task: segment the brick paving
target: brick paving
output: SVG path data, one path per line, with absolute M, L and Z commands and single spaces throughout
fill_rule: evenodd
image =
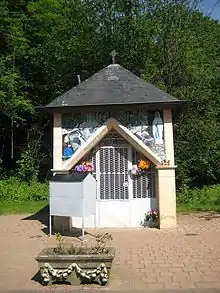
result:
M 203 214 L 178 215 L 178 227 L 176 230 L 162 231 L 154 229 L 139 228 L 135 229 L 126 228 L 122 229 L 102 229 L 97 231 L 101 232 L 106 231 L 112 233 L 114 239 L 113 244 L 116 248 L 116 255 L 112 269 L 111 280 L 109 287 L 103 290 L 129 291 L 127 290 L 154 290 L 164 292 L 168 290 L 191 289 L 220 289 L 220 215 L 203 213 Z M 50 238 L 43 232 L 45 225 L 38 220 L 33 218 L 27 220 L 25 216 L 18 215 L 0 216 L 0 258 L 1 262 L 0 271 L 0 290 L 6 292 L 6 290 L 31 290 L 42 291 L 79 290 L 79 288 L 68 286 L 61 286 L 43 287 L 37 282 L 33 278 L 37 271 L 37 262 L 33 259 L 42 248 L 50 246 L 55 243 L 55 236 Z M 78 238 L 66 237 L 66 241 L 72 241 L 79 243 Z M 87 241 L 91 240 L 93 236 L 86 235 Z M 98 289 L 95 285 L 92 290 Z M 88 289 L 88 287 L 83 287 L 83 289 Z

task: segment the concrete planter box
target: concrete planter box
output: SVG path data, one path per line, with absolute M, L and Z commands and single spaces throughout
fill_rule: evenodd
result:
M 110 272 L 115 254 L 115 248 L 108 248 L 109 254 L 93 254 L 71 255 L 65 255 L 51 254 L 52 249 L 44 249 L 37 255 L 35 259 L 37 260 L 39 269 L 41 273 L 43 285 L 50 285 L 56 282 L 61 282 L 59 283 L 67 282 L 73 285 L 77 286 L 81 284 L 88 284 L 95 283 L 101 285 L 105 285 L 108 283 Z M 51 270 L 49 266 L 53 267 L 53 274 L 49 273 L 45 280 L 45 265 L 47 266 L 46 271 Z M 73 264 L 78 265 L 74 268 L 67 270 Z M 84 279 L 85 272 L 89 274 L 85 276 L 92 276 Z M 60 274 L 60 277 L 54 276 L 56 272 Z M 94 271 L 96 271 L 97 277 L 94 277 Z

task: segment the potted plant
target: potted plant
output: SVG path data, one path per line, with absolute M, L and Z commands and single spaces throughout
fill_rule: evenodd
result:
M 42 250 L 36 257 L 40 271 L 43 285 L 50 285 L 55 282 L 61 283 L 68 282 L 74 285 L 87 284 L 91 284 L 95 283 L 101 285 L 105 285 L 108 283 L 110 271 L 115 254 L 115 249 L 111 247 L 107 247 L 107 243 L 112 240 L 112 236 L 108 233 L 95 235 L 95 245 L 89 247 L 83 243 L 81 246 L 69 246 L 65 244 L 61 235 L 57 232 L 56 237 L 57 243 L 56 247 Z
M 146 213 L 145 214 L 144 220 L 141 223 L 142 226 L 144 227 L 155 228 L 159 228 L 159 214 L 157 210 L 151 210 Z

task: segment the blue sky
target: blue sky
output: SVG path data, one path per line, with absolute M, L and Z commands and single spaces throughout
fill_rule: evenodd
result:
M 210 16 L 215 19 L 218 20 L 220 20 L 220 0 L 203 0 L 199 5 L 200 10 L 206 15 Z

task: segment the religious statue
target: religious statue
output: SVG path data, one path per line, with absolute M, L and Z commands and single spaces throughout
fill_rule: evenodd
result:
M 160 115 L 159 111 L 156 111 L 155 113 L 155 117 L 153 121 L 153 135 L 155 142 L 156 145 L 160 145 L 164 143 L 163 140 L 163 121 Z

